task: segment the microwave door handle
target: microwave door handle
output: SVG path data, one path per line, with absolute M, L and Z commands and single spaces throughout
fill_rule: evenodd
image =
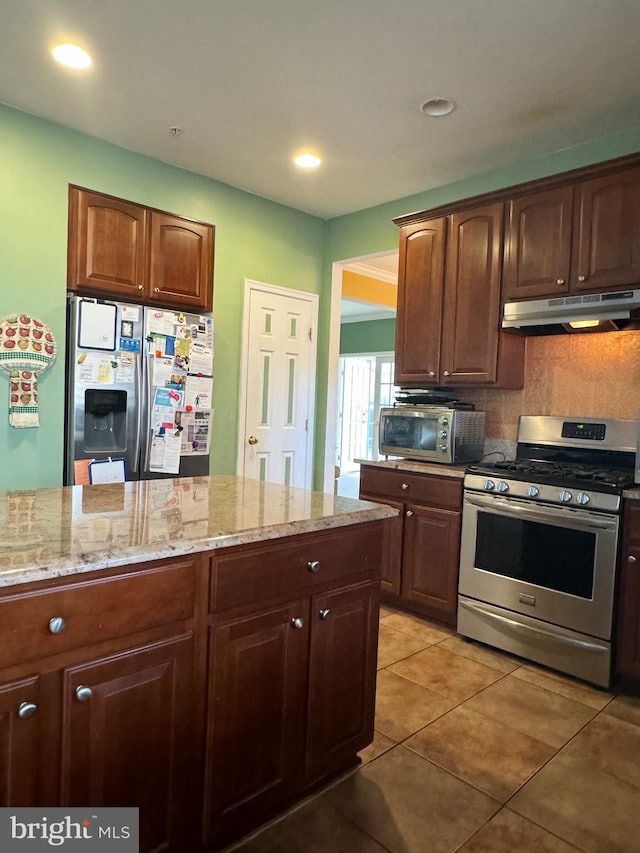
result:
M 512 515 L 533 521 L 550 522 L 564 520 L 567 526 L 574 528 L 605 530 L 615 530 L 618 523 L 617 517 L 611 519 L 600 518 L 596 519 L 589 515 L 578 510 L 568 510 L 561 507 L 550 507 L 547 511 L 515 503 L 514 501 L 497 497 L 489 498 L 466 494 L 463 502 L 502 515 Z

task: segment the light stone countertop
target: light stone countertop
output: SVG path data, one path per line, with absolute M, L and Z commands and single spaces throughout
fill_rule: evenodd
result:
M 623 490 L 622 497 L 629 500 L 640 500 L 640 485 L 634 487 L 630 487 Z
M 0 588 L 30 582 L 215 549 L 387 518 L 397 514 L 397 510 L 388 506 L 221 474 L 217 476 L 157 480 L 107 485 L 80 486 L 18 491 L 0 491 Z
M 361 459 L 353 460 L 357 463 L 368 466 L 439 476 L 463 479 L 468 464 L 456 465 L 451 465 L 428 462 L 416 461 L 402 458 L 373 461 Z

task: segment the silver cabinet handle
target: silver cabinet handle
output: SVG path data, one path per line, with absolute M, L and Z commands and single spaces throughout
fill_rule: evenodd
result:
M 579 276 L 577 278 L 578 282 L 583 282 L 586 280 L 586 276 L 582 275 L 577 275 Z
M 565 280 L 561 278 L 558 278 L 556 282 L 558 286 L 561 286 L 565 284 Z
M 315 560 L 307 562 L 308 568 L 311 572 L 316 573 L 319 571 L 320 567 L 320 561 Z
M 92 689 L 88 686 L 81 685 L 75 688 L 75 693 L 76 699 L 81 702 L 84 702 L 88 700 L 92 697 Z
M 410 510 L 407 510 L 406 513 L 406 517 L 411 517 L 414 515 L 414 511 Z
M 37 705 L 32 702 L 25 701 L 20 704 L 18 708 L 18 718 L 25 720 L 31 718 L 37 710 Z
M 304 626 L 304 620 L 300 617 L 295 617 L 297 618 L 292 618 L 291 623 L 294 628 L 299 630 L 303 628 Z
M 401 485 L 401 489 L 404 490 L 410 489 L 409 488 L 409 484 L 407 483 L 402 483 Z
M 435 377 L 435 371 L 431 370 L 428 373 L 429 376 L 431 377 Z
M 59 616 L 57 617 L 53 617 L 50 619 L 48 624 L 49 630 L 52 634 L 60 634 L 65 630 L 66 626 L 66 622 L 64 618 Z
M 319 615 L 321 620 L 327 620 L 330 614 L 330 609 L 322 609 L 319 611 Z
M 633 555 L 629 555 L 627 558 L 627 562 L 631 564 L 635 564 L 637 561 L 636 557 Z
M 154 290 L 155 293 L 160 293 L 160 289 L 159 287 L 155 287 Z
M 446 370 L 442 372 L 444 376 L 449 376 L 451 375 L 449 371 L 448 370 Z
M 141 291 L 144 289 L 144 285 L 140 284 L 137 287 L 138 290 Z

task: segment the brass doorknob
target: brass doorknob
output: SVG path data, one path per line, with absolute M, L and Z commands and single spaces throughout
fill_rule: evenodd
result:
M 252 435 L 248 438 L 248 442 L 250 445 L 254 445 L 258 443 L 258 439 L 256 436 Z

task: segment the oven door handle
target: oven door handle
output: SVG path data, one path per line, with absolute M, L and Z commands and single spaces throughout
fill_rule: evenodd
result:
M 488 618 L 494 620 L 507 624 L 517 631 L 524 632 L 532 632 L 553 639 L 558 639 L 560 635 L 552 630 L 548 630 L 529 624 L 524 624 L 516 620 L 494 612 L 493 610 L 482 606 L 480 602 L 470 602 L 459 598 L 459 606 L 473 612 L 475 611 Z M 562 634 L 562 642 L 579 647 L 603 652 L 607 651 L 607 646 L 596 641 L 588 641 L 566 636 Z
M 510 514 L 534 521 L 547 522 L 564 519 L 569 527 L 604 530 L 616 530 L 619 518 L 610 516 L 594 518 L 592 514 L 585 513 L 580 510 L 570 510 L 559 507 L 554 507 L 543 510 L 519 503 L 514 499 L 506 499 L 498 497 L 488 497 L 465 494 L 464 503 L 505 515 Z

